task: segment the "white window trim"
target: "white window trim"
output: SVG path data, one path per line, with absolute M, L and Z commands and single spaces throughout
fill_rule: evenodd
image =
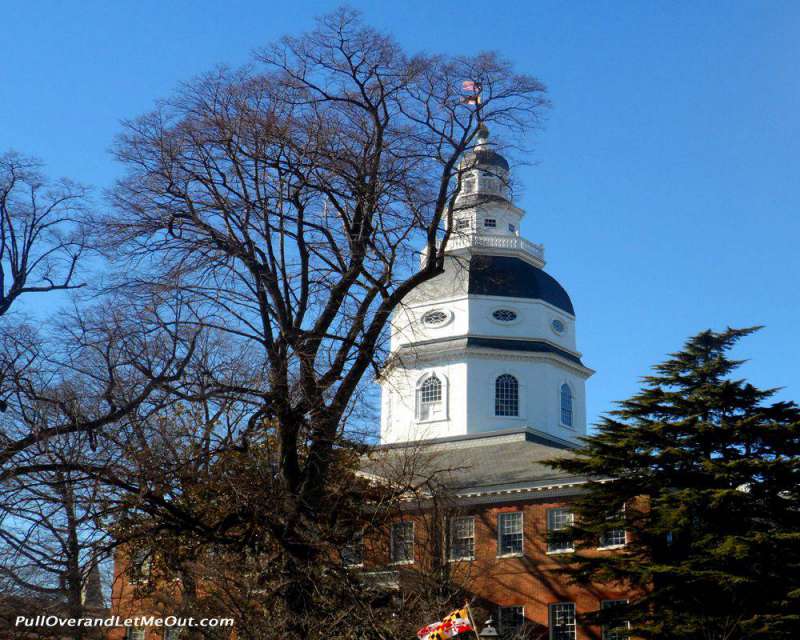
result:
M 448 377 L 440 370 L 436 369 L 425 372 L 417 380 L 414 389 L 414 419 L 416 424 L 424 424 L 441 422 L 449 420 L 449 382 Z M 437 377 L 441 384 L 441 393 L 442 393 L 440 414 L 435 417 L 423 419 L 421 418 L 420 393 L 420 389 L 425 380 L 434 375 Z
M 477 540 L 475 522 L 476 524 L 476 516 L 456 516 L 450 519 L 446 524 L 448 528 L 449 542 L 447 553 L 448 557 L 448 562 L 470 562 L 476 560 L 476 544 Z M 471 556 L 455 557 L 451 557 L 451 551 L 453 547 L 452 527 L 452 521 L 460 518 L 470 518 L 473 523 L 473 552 Z
M 612 550 L 616 550 L 624 548 L 628 545 L 629 541 L 629 533 L 627 529 L 623 527 L 624 537 L 624 542 L 620 544 L 609 545 L 601 546 L 597 546 L 595 550 L 601 551 Z M 627 506 L 623 504 L 622 510 L 623 518 Z
M 426 308 L 418 317 L 418 324 L 423 327 L 423 329 L 427 331 L 440 329 L 449 325 L 453 320 L 454 314 L 451 310 L 437 306 L 431 306 L 430 308 Z M 440 312 L 445 315 L 445 319 L 438 323 L 434 324 L 429 324 L 424 321 L 424 317 L 430 312 Z
M 402 521 L 400 522 L 392 523 L 392 527 L 390 531 L 390 566 L 395 566 L 412 565 L 415 561 L 415 554 L 416 550 L 415 539 L 416 528 L 414 521 Z M 391 561 L 391 555 L 393 555 L 394 543 L 394 526 L 397 524 L 408 524 L 411 523 L 411 554 L 412 558 L 409 560 L 405 560 Z
M 495 306 L 491 308 L 488 315 L 488 319 L 493 323 L 499 326 L 507 327 L 519 324 L 522 320 L 522 314 L 518 308 L 510 305 L 501 305 L 499 306 Z M 500 310 L 506 310 L 514 312 L 516 315 L 516 319 L 509 321 L 500 321 L 493 316 L 494 313 Z
M 486 417 L 496 421 L 506 421 L 521 422 L 527 420 L 526 402 L 527 394 L 527 384 L 524 382 L 525 378 L 521 372 L 513 368 L 497 368 L 491 372 L 486 385 L 488 392 L 487 412 Z M 516 378 L 518 386 L 518 415 L 514 416 L 499 416 L 495 414 L 495 403 L 496 381 L 498 377 L 505 374 L 511 375 Z
M 577 423 L 576 398 L 575 388 L 570 381 L 566 379 L 563 379 L 558 385 L 557 391 L 558 405 L 558 412 L 559 424 L 562 428 L 574 431 L 576 430 L 575 424 Z M 567 385 L 571 392 L 572 412 L 572 425 L 564 423 L 562 419 L 561 394 L 561 389 L 563 385 Z
M 553 316 L 548 323 L 548 325 L 553 334 L 559 337 L 565 337 L 569 332 L 569 321 L 563 317 L 557 316 Z M 553 326 L 553 321 L 557 320 L 561 322 L 564 328 L 562 332 L 559 333 Z
M 553 620 L 552 621 L 551 607 L 558 605 L 572 605 L 574 616 L 574 627 L 575 633 L 573 637 L 577 639 L 577 607 L 575 602 L 569 601 L 558 601 L 560 602 L 548 603 L 548 637 L 552 640 L 554 635 Z
M 575 552 L 574 540 L 571 540 L 572 546 L 568 548 L 553 550 L 549 549 L 550 544 L 549 539 L 551 532 L 556 532 L 560 530 L 550 530 L 550 512 L 554 510 L 564 509 L 570 511 L 573 515 L 573 525 L 574 523 L 574 511 L 573 511 L 567 507 L 554 507 L 546 509 L 546 538 L 545 542 L 547 547 L 546 555 L 561 555 L 573 553 Z
M 497 533 L 496 540 L 496 558 L 500 559 L 509 558 L 524 557 L 525 553 L 525 519 L 523 510 L 517 510 L 515 511 L 505 511 L 497 513 L 496 522 Z M 502 553 L 500 551 L 502 547 L 501 541 L 502 539 L 502 531 L 500 525 L 500 517 L 505 514 L 509 514 L 510 513 L 517 513 L 521 514 L 521 529 L 520 533 L 522 538 L 522 550 L 518 552 Z

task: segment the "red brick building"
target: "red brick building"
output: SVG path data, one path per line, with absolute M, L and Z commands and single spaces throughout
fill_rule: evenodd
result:
M 365 473 L 386 477 L 401 468 L 407 469 L 406 456 L 414 457 L 417 477 L 434 475 L 447 504 L 437 506 L 447 547 L 445 553 L 454 566 L 454 575 L 492 616 L 501 633 L 509 633 L 524 623 L 534 636 L 555 640 L 622 639 L 623 633 L 580 625 L 579 616 L 625 600 L 630 596 L 624 589 L 602 584 L 587 588 L 571 585 L 559 571 L 575 549 L 568 535 L 559 533 L 572 524 L 571 498 L 579 492 L 586 479 L 557 472 L 544 461 L 572 454 L 567 445 L 528 428 L 521 428 L 382 448 L 365 467 Z M 403 573 L 427 570 L 431 547 L 431 515 L 425 504 L 411 500 L 406 514 L 391 526 L 384 539 L 364 541 L 365 552 L 354 552 L 355 559 L 365 572 L 380 576 L 387 585 L 401 586 Z M 625 547 L 626 532 L 614 529 L 598 544 L 597 553 L 616 553 Z

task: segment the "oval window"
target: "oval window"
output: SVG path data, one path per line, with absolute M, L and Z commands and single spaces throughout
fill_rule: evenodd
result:
M 431 326 L 438 326 L 443 324 L 447 321 L 448 317 L 447 313 L 441 310 L 431 310 L 425 313 L 422 317 L 422 321 L 424 325 Z
M 551 324 L 553 331 L 558 334 L 562 334 L 565 330 L 565 326 L 563 322 L 558 319 L 554 319 Z
M 517 319 L 517 313 L 509 309 L 496 309 L 492 314 L 494 319 L 500 322 L 511 322 Z

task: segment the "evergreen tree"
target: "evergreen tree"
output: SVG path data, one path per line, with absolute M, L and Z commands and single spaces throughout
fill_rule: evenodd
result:
M 633 636 L 665 640 L 800 639 L 800 411 L 794 402 L 772 402 L 775 389 L 763 390 L 731 376 L 742 362 L 729 358 L 731 347 L 758 328 L 705 331 L 687 341 L 683 350 L 654 368 L 655 374 L 644 378 L 643 389 L 600 421 L 596 434 L 585 439 L 575 458 L 552 463 L 561 469 L 594 478 L 577 502 L 575 534 L 577 551 L 566 571 L 578 582 L 602 581 L 627 585 L 639 594 L 625 606 L 599 611 L 595 617 L 610 626 L 630 620 Z M 625 528 L 627 545 L 620 551 L 596 551 L 606 541 Z

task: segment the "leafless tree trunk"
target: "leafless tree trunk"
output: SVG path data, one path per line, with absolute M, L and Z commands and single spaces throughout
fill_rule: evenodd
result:
M 41 164 L 36 160 L 12 153 L 0 155 L 0 316 L 6 314 L 16 300 L 25 295 L 77 288 L 83 285 L 75 281 L 76 267 L 86 245 L 82 230 L 82 221 L 85 214 L 86 200 L 86 188 L 65 180 L 49 184 L 40 173 Z
M 366 372 L 379 364 L 389 315 L 415 286 L 441 273 L 464 153 L 471 148 L 482 125 L 518 138 L 536 124 L 545 102 L 543 86 L 533 77 L 517 74 L 495 54 L 453 58 L 405 54 L 392 39 L 362 25 L 354 13 L 343 10 L 322 19 L 314 32 L 262 49 L 251 67 L 240 71 L 217 70 L 195 82 L 156 111 L 127 124 L 115 151 L 128 173 L 113 192 L 115 212 L 97 221 L 98 234 L 109 255 L 125 266 L 117 284 L 128 297 L 171 291 L 192 310 L 191 328 L 226 335 L 238 357 L 250 363 L 256 374 L 231 381 L 205 370 L 205 388 L 220 397 L 235 396 L 248 407 L 248 416 L 231 449 L 240 452 L 269 443 L 277 511 L 255 524 L 248 505 L 213 522 L 177 522 L 166 507 L 159 513 L 176 527 L 213 530 L 216 538 L 235 533 L 243 541 L 265 536 L 278 547 L 283 578 L 282 601 L 288 612 L 287 634 L 305 638 L 328 547 L 317 538 L 319 523 L 335 521 L 332 496 L 344 448 L 352 447 L 345 420 Z M 482 86 L 481 101 L 463 100 L 461 81 L 473 80 Z M 427 251 L 419 269 L 419 249 Z

